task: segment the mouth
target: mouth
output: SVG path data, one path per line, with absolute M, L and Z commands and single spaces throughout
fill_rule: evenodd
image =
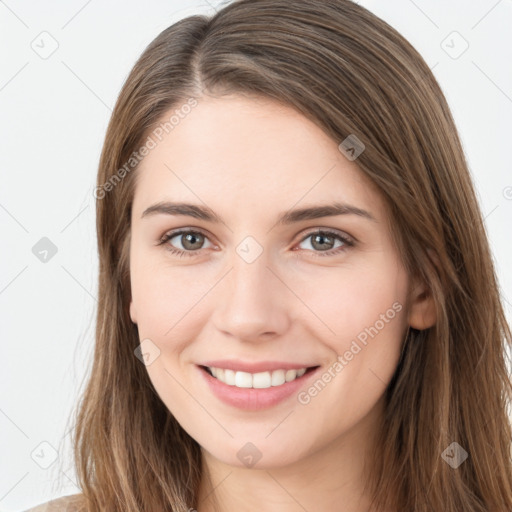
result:
M 290 382 L 297 381 L 304 379 L 306 375 L 316 370 L 319 366 L 304 367 L 295 369 L 278 369 L 271 371 L 267 371 L 252 373 L 217 367 L 200 365 L 201 370 L 206 373 L 211 377 L 224 384 L 235 388 L 239 388 L 248 389 L 246 388 L 258 389 L 277 388 L 285 385 Z

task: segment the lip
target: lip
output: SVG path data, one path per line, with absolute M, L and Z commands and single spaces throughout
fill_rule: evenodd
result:
M 270 408 L 297 394 L 301 387 L 305 385 L 308 380 L 320 370 L 320 366 L 310 368 L 300 377 L 294 380 L 275 387 L 263 388 L 240 388 L 228 385 L 220 381 L 209 374 L 204 367 L 197 365 L 198 370 L 214 395 L 225 404 L 247 411 L 256 411 Z M 216 366 L 211 363 L 204 366 Z M 294 369 L 298 366 L 294 366 L 287 369 Z M 277 369 L 286 369 L 281 366 Z M 216 364 L 221 363 L 218 360 Z
M 308 368 L 319 365 L 310 364 L 294 363 L 279 361 L 246 362 L 241 360 L 216 360 L 200 363 L 200 366 L 205 366 L 228 369 L 235 371 L 241 371 L 250 373 L 254 373 L 279 370 L 279 369 L 288 370 L 294 369 L 298 370 L 302 368 Z

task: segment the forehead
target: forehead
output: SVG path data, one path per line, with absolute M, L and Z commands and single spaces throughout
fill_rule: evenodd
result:
M 163 135 L 161 141 L 154 137 L 156 145 L 143 159 L 137 170 L 138 176 L 134 199 L 134 213 L 159 200 L 201 201 L 216 210 L 231 205 L 243 211 L 248 208 L 282 210 L 299 203 L 348 202 L 373 211 L 377 218 L 383 205 L 375 188 L 359 169 L 354 161 L 349 160 L 338 150 L 338 143 L 330 138 L 314 123 L 290 107 L 266 98 L 251 98 L 235 95 L 218 98 L 206 97 L 198 99 L 198 103 Z M 180 107 L 174 107 L 162 117 L 163 124 Z

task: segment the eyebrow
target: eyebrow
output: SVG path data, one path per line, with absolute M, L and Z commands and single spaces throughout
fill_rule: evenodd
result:
M 325 217 L 343 215 L 355 215 L 369 220 L 374 222 L 378 222 L 374 216 L 369 212 L 363 209 L 347 204 L 336 202 L 335 203 L 308 207 L 286 211 L 279 216 L 276 225 L 288 225 L 307 220 L 311 220 Z M 207 206 L 183 203 L 167 202 L 159 202 L 147 208 L 142 214 L 141 218 L 152 216 L 158 214 L 187 216 L 214 223 L 225 223 L 223 219 Z

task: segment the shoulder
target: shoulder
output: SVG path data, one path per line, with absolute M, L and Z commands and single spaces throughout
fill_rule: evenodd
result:
M 83 494 L 73 494 L 75 495 L 66 496 L 49 501 L 27 510 L 24 512 L 86 512 L 83 498 Z

